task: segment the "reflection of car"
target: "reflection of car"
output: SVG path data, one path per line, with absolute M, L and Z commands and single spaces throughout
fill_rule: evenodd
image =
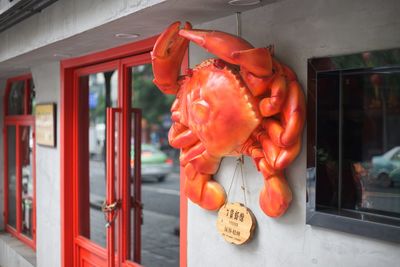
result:
M 172 172 L 173 160 L 168 157 L 165 153 L 158 149 L 154 146 L 149 144 L 142 144 L 141 149 L 142 149 L 141 154 L 141 172 L 142 180 L 152 180 L 156 179 L 161 182 L 165 179 L 166 175 Z M 131 149 L 131 168 L 133 171 L 134 165 L 134 151 L 135 150 Z
M 396 182 L 400 182 L 400 146 L 396 146 L 382 155 L 373 157 L 372 160 L 372 174 L 377 178 L 381 185 L 387 187 L 392 185 Z

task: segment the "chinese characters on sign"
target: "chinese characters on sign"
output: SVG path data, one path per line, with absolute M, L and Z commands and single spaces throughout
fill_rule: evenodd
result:
M 55 116 L 55 104 L 37 104 L 35 108 L 35 113 L 36 143 L 40 145 L 50 146 L 51 147 L 55 147 L 56 142 L 55 135 L 55 123 L 56 125 Z
M 225 240 L 229 242 L 234 244 L 239 245 L 243 244 L 252 238 L 255 229 L 256 223 L 255 217 L 252 212 L 241 203 L 227 203 L 222 206 L 218 213 L 217 226 L 218 230 Z

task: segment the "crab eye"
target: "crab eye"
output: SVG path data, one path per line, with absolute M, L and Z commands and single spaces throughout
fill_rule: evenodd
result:
M 206 123 L 204 122 L 208 121 L 209 115 L 209 104 L 204 100 L 198 100 L 193 103 L 191 109 L 191 113 L 192 117 L 196 123 L 201 124 Z

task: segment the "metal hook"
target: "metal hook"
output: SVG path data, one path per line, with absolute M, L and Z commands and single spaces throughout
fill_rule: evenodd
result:
M 237 36 L 241 37 L 241 12 L 236 12 L 236 22 L 237 30 L 236 28 L 237 32 Z

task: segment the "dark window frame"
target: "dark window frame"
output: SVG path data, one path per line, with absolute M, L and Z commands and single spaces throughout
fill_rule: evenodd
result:
M 361 57 L 372 53 L 376 54 L 383 53 L 393 53 L 400 54 L 400 49 L 389 49 L 391 50 L 374 51 L 334 57 L 312 58 L 308 60 L 307 122 L 307 192 L 306 215 L 306 223 L 313 226 L 317 226 L 340 231 L 383 240 L 393 242 L 400 243 L 400 221 L 398 218 L 371 213 L 345 209 L 340 207 L 336 209 L 330 208 L 326 209 L 316 205 L 316 180 L 325 178 L 316 176 L 317 131 L 318 129 L 317 120 L 317 75 L 322 72 L 337 71 L 361 70 L 372 71 L 385 71 L 396 68 L 400 68 L 400 62 L 396 62 L 392 61 L 374 65 L 370 62 L 366 63 L 361 61 L 345 67 L 339 67 L 332 63 L 336 59 L 341 57 L 354 56 L 356 55 Z M 339 192 L 341 192 L 341 175 L 338 175 Z

